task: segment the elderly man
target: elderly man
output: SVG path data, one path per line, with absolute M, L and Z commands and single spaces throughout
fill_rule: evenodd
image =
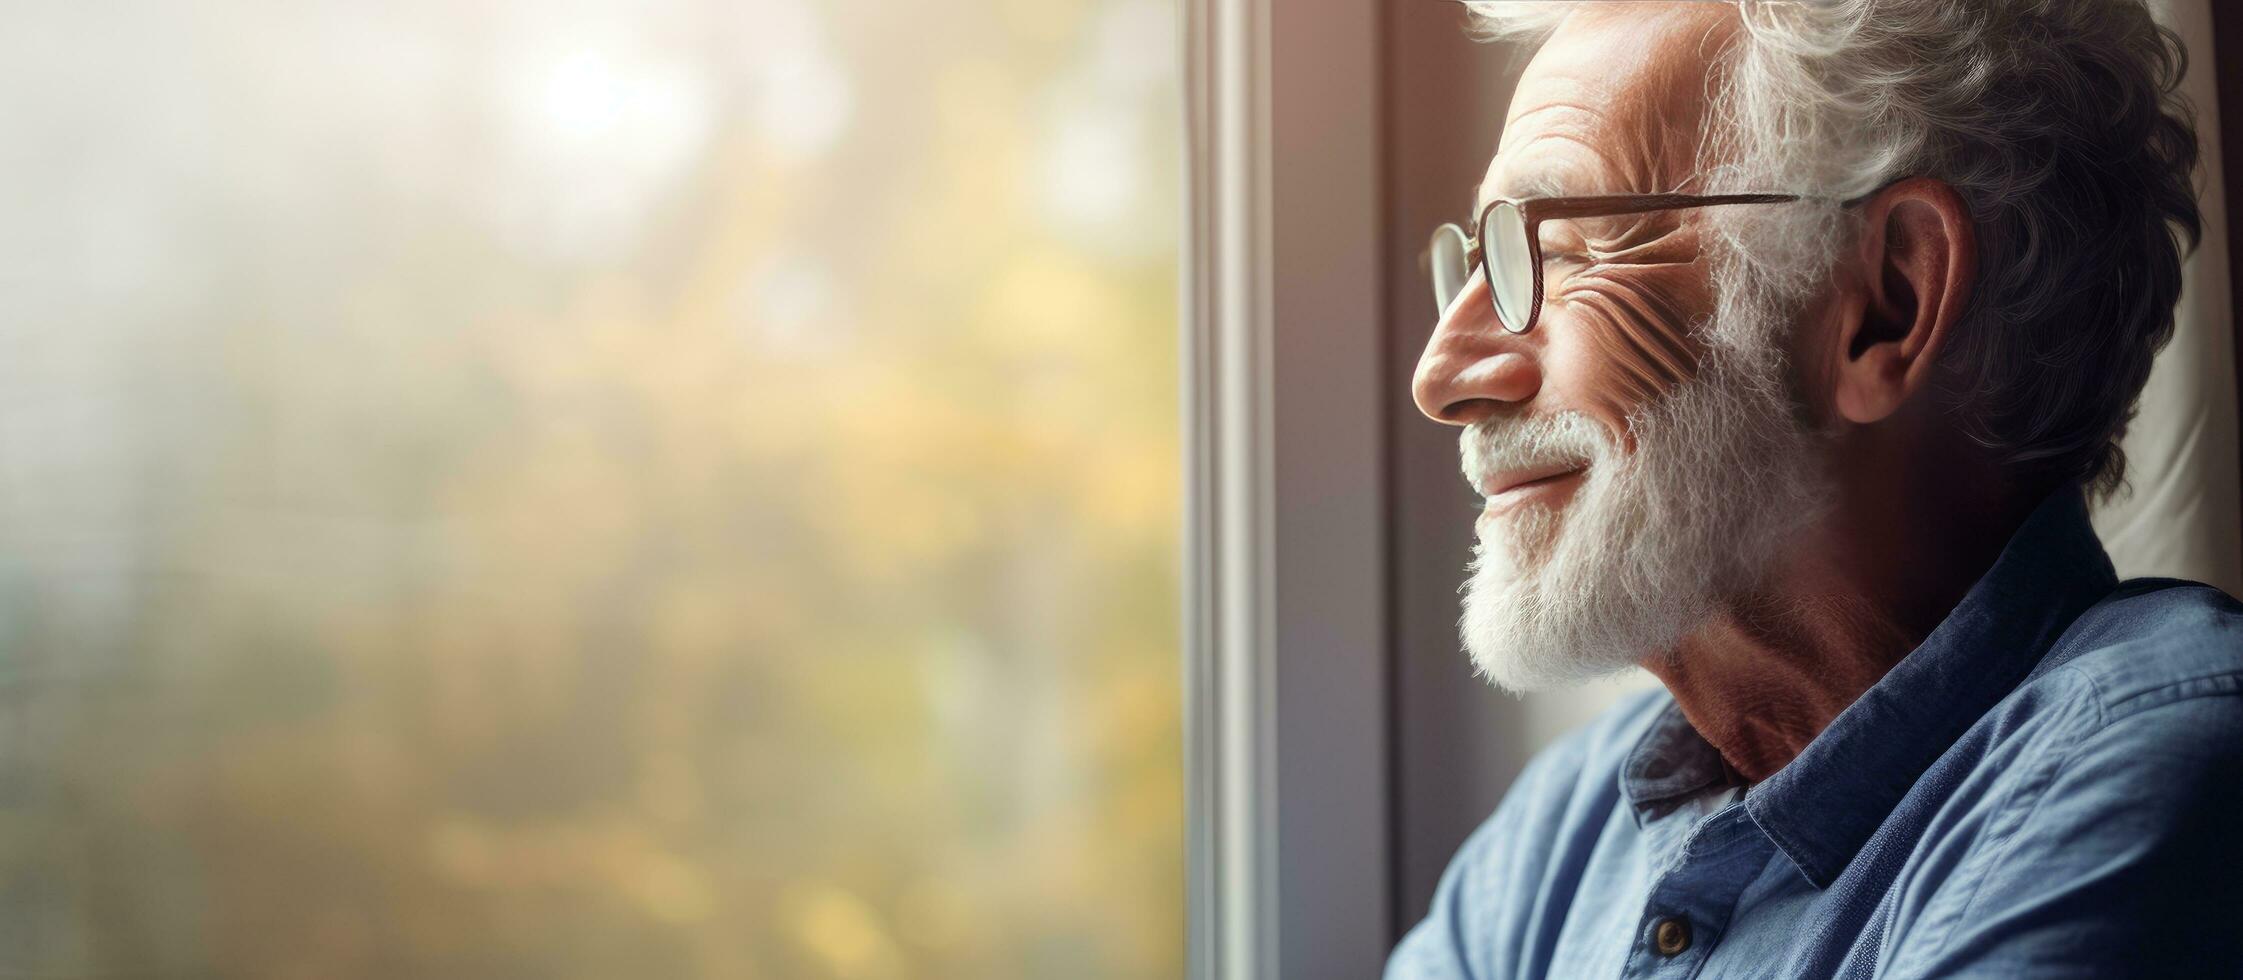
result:
M 1490 34 L 1544 39 L 1519 84 L 1472 223 L 1437 233 L 1432 256 L 1443 312 L 1414 379 L 1421 410 L 1462 430 L 1464 472 L 1486 499 L 1462 629 L 1473 660 L 1495 683 L 1524 692 L 1641 665 L 1664 683 L 1541 753 L 1450 865 L 1427 915 L 1392 955 L 1389 978 L 2236 976 L 2243 973 L 2243 608 L 2211 587 L 2172 581 L 2119 582 L 2088 524 L 2085 499 L 2121 484 L 2119 438 L 2171 323 L 2185 241 L 2194 242 L 2196 137 L 2174 92 L 2183 57 L 2136 0 L 1748 0 L 1742 3 L 1474 3 Z

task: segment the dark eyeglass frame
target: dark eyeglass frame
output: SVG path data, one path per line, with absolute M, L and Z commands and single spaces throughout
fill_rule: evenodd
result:
M 1434 230 L 1434 239 L 1451 230 L 1468 243 L 1465 255 L 1465 278 L 1456 295 L 1461 296 L 1475 270 L 1486 280 L 1498 321 L 1510 334 L 1528 334 L 1538 323 L 1544 296 L 1543 257 L 1538 225 L 1549 220 L 1613 217 L 1714 206 L 1785 203 L 1809 200 L 1807 196 L 1788 194 L 1736 194 L 1720 195 L 1648 194 L 1640 195 L 1606 195 L 1517 199 L 1497 198 L 1483 206 L 1469 232 L 1449 222 Z M 1533 285 L 1524 324 L 1514 327 L 1503 315 L 1492 270 L 1487 268 L 1489 217 L 1497 208 L 1508 206 L 1518 211 L 1524 230 L 1528 263 L 1533 275 Z M 1437 297 L 1443 314 L 1456 297 Z M 1867 198 L 1842 202 L 1849 207 Z

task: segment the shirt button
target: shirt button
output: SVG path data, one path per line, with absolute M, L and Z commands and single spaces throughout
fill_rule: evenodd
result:
M 1656 950 L 1662 956 L 1675 956 L 1687 950 L 1691 943 L 1691 932 L 1688 920 L 1677 918 L 1663 918 L 1656 923 L 1653 937 Z

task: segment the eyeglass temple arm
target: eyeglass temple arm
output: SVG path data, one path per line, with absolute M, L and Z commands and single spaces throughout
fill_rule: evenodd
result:
M 1693 195 L 1687 194 L 1612 195 L 1549 198 L 1519 202 L 1523 217 L 1530 222 L 1553 219 L 1620 216 L 1647 212 L 1711 206 L 1780 203 L 1819 199 L 1808 195 L 1767 193 L 1763 194 Z M 1855 207 L 1873 198 L 1885 188 L 1838 202 L 1842 208 Z
M 1650 194 L 1646 195 L 1605 195 L 1582 197 L 1550 198 L 1521 202 L 1523 216 L 1530 221 L 1554 219 L 1619 216 L 1657 211 L 1723 205 L 1781 203 L 1802 200 L 1801 196 L 1789 194 L 1743 194 L 1721 195 Z

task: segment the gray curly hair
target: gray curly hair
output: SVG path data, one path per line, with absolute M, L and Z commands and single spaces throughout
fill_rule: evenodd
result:
M 1709 82 L 1715 114 L 1701 143 L 1701 170 L 1710 185 L 1733 190 L 1790 190 L 1838 200 L 1864 195 L 1905 176 L 1933 177 L 1954 186 L 1973 212 L 1980 245 L 1978 282 L 1944 359 L 1941 388 L 1960 430 L 2016 467 L 2022 482 L 2075 480 L 2104 495 L 2123 484 L 2125 461 L 2119 445 L 2156 354 L 2171 336 L 2183 258 L 2202 232 L 2193 177 L 2199 151 L 2190 106 L 2176 91 L 2187 68 L 2185 49 L 2138 0 L 1732 0 L 1743 27 Z M 1829 204 L 1710 213 L 1733 271 L 1782 297 L 1800 301 L 1821 287 L 1832 263 L 1858 232 L 1858 219 Z M 1560 23 L 1575 3 L 1467 0 L 1476 32 L 1486 39 L 1535 40 Z

